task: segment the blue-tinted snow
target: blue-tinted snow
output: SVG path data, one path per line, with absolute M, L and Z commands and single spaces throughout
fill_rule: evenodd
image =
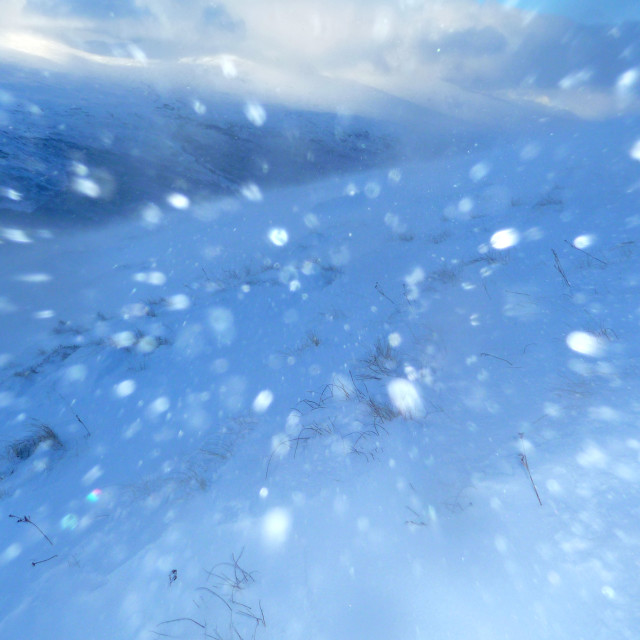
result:
M 374 57 L 363 67 L 360 49 L 302 50 L 307 62 L 335 64 L 333 76 L 311 65 L 299 76 L 286 63 L 228 56 L 155 65 L 152 49 L 142 58 L 135 47 L 98 54 L 84 46 L 97 32 L 55 41 L 57 22 L 21 41 L 31 58 L 9 37 L 0 97 L 2 167 L 0 237 L 0 568 L 0 636 L 8 638 L 278 638 L 295 639 L 412 638 L 492 639 L 634 638 L 638 627 L 637 510 L 640 457 L 638 386 L 638 197 L 637 54 L 631 45 L 632 23 L 608 33 L 493 6 L 473 9 L 480 23 L 469 26 L 463 12 L 438 13 L 450 31 L 413 32 L 403 67 Z M 539 56 L 546 27 L 567 37 L 562 65 Z M 411 70 L 416 44 L 446 43 L 445 60 Z M 377 7 L 374 40 L 389 48 L 398 13 Z M 496 33 L 518 22 L 523 49 L 506 51 Z M 316 21 L 319 31 L 345 12 L 329 2 Z M 262 15 L 258 5 L 234 34 L 241 43 Z M 239 17 L 219 4 L 208 20 L 236 22 Z M 402 10 L 422 18 L 438 9 L 405 2 Z M 618 43 L 619 56 L 595 55 L 607 37 Z M 482 95 L 470 79 L 477 69 L 487 72 Z M 60 4 L 48 3 L 48 19 L 63 20 Z M 141 20 L 154 19 L 160 4 L 150 2 Z M 120 2 L 114 24 L 127 17 L 128 3 Z M 534 68 L 539 78 L 512 79 Z

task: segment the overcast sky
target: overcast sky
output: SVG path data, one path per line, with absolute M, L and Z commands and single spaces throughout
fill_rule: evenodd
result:
M 188 11 L 190 6 L 197 12 L 201 6 L 209 6 L 211 16 L 219 10 L 224 14 L 225 9 L 220 9 L 225 3 L 214 0 L 186 0 L 182 2 L 173 2 L 169 0 L 8 0 L 22 10 L 50 15 L 67 16 L 74 15 L 106 18 L 111 16 L 122 17 L 140 16 L 149 12 L 170 11 L 171 6 L 176 5 L 184 11 Z M 625 19 L 640 19 L 640 4 L 635 0 L 618 0 L 607 2 L 600 0 L 499 0 L 504 5 L 544 13 L 554 13 L 589 22 L 614 22 Z M 373 4 L 385 4 L 389 6 L 416 6 L 430 3 L 417 0 L 389 1 L 381 3 L 374 3 L 363 0 L 356 2 L 352 0 L 350 4 L 359 4 L 362 9 Z M 229 4 L 234 7 L 250 4 L 257 6 L 271 4 L 260 0 L 255 0 L 249 3 L 235 1 Z M 476 0 L 481 4 L 491 2 L 491 0 Z M 293 7 L 298 3 L 292 0 L 289 4 Z M 325 3 L 317 3 L 319 7 Z
M 640 20 L 640 2 L 635 0 L 513 0 L 499 0 L 506 5 L 546 13 L 554 13 L 589 23 L 609 23 L 624 20 Z
M 92 61 L 109 62 L 115 58 L 129 58 L 137 62 L 195 60 L 213 56 L 232 55 L 285 73 L 318 74 L 361 82 L 412 100 L 446 90 L 444 85 L 493 92 L 502 98 L 533 91 L 537 100 L 555 101 L 554 92 L 589 91 L 592 106 L 616 99 L 622 81 L 627 97 L 635 92 L 640 54 L 640 23 L 620 22 L 640 13 L 639 0 L 563 0 L 399 0 L 236 0 L 221 3 L 213 0 L 6 0 L 0 35 L 0 58 L 10 50 L 56 60 L 57 64 L 71 64 L 73 53 L 93 56 Z M 576 102 L 586 105 L 583 94 Z M 579 21 L 588 17 L 590 24 Z

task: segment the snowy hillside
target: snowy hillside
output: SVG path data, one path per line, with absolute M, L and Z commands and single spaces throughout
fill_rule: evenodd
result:
M 9 56 L 0 88 L 0 454 L 0 637 L 84 640 L 171 638 L 334 640 L 372 639 L 533 640 L 636 638 L 640 623 L 638 582 L 640 446 L 639 252 L 639 143 L 634 76 L 613 83 L 605 117 L 586 121 L 573 107 L 594 87 L 568 87 L 562 111 L 551 91 L 530 100 L 499 86 L 480 95 L 460 85 L 425 101 L 380 76 L 367 86 L 322 74 L 306 78 L 314 91 L 278 100 L 246 70 L 246 86 L 218 78 L 214 87 L 190 82 L 207 67 L 191 60 L 183 83 L 162 84 L 153 66 L 110 74 L 56 68 Z
M 1 167 L 4 182 L 24 198 L 3 198 L 5 225 L 10 219 L 23 224 L 68 224 L 129 215 L 147 201 L 163 196 L 157 189 L 178 188 L 202 199 L 222 195 L 236 195 L 248 183 L 260 182 L 263 189 L 278 184 L 306 181 L 324 174 L 361 170 L 408 155 L 414 146 L 401 138 L 397 127 L 353 114 L 305 111 L 278 106 L 270 107 L 268 116 L 261 103 L 209 90 L 178 91 L 159 88 L 146 82 L 127 82 L 122 86 L 96 80 L 88 93 L 84 79 L 60 72 L 18 71 L 5 65 L 4 99 Z M 438 146 L 453 145 L 443 137 L 431 134 L 429 142 Z M 10 216 L 11 209 L 19 214 Z

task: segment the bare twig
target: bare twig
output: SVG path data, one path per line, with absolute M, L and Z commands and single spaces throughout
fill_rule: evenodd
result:
M 571 287 L 571 285 L 561 264 L 558 256 L 555 250 L 551 249 L 552 253 L 554 257 L 555 265 L 556 268 L 561 275 L 567 285 L 567 286 Z
M 204 629 L 206 629 L 205 625 L 202 624 L 191 618 L 186 617 L 184 618 L 180 618 L 161 622 L 157 626 L 183 621 L 189 621 Z
M 391 347 L 387 341 L 378 340 L 372 353 L 362 361 L 367 367 L 371 374 L 368 373 L 356 375 L 359 380 L 369 379 L 380 380 L 382 376 L 388 376 L 393 374 L 396 364 Z
M 390 297 L 385 294 L 382 288 L 378 282 L 376 282 L 375 287 L 375 288 L 381 296 L 387 299 L 388 301 L 397 306 L 397 303 L 390 298 Z
M 529 467 L 527 458 L 525 450 L 524 438 L 524 434 L 520 433 L 519 435 L 521 443 L 522 453 L 519 455 L 521 463 L 527 472 L 531 482 L 533 488 L 539 503 L 541 507 L 542 504 L 537 488 L 535 484 Z
M 415 515 L 418 519 L 414 520 L 407 520 L 406 519 L 405 524 L 409 525 L 418 526 L 427 526 L 427 523 L 422 520 L 420 514 L 410 507 L 406 506 L 405 508 Z
M 28 523 L 33 525 L 52 546 L 54 544 L 51 540 L 42 530 L 38 525 L 31 520 L 29 516 L 18 517 L 18 516 L 11 514 L 8 517 L 16 519 L 16 522 L 21 523 Z
M 589 257 L 606 266 L 608 266 L 607 262 L 598 258 L 586 251 L 577 246 L 573 243 L 566 240 L 565 239 L 565 243 L 566 243 L 573 248 L 583 253 Z
M 359 389 L 355 381 L 353 374 L 351 370 L 349 370 L 349 373 L 351 381 L 353 385 L 354 390 L 356 394 L 357 399 L 361 401 L 365 399 L 366 398 L 366 394 Z M 366 391 L 367 388 L 366 385 L 364 385 Z
M 207 587 L 198 587 L 198 590 L 202 590 L 206 591 L 210 593 L 224 603 L 225 606 L 232 612 L 232 608 L 226 600 L 221 596 L 213 590 Z
M 78 422 L 83 426 L 87 433 L 87 436 L 91 436 L 91 432 L 90 431 L 86 425 L 78 415 L 78 414 L 72 411 Z
M 308 440 L 308 438 L 299 438 L 294 439 L 286 439 L 281 441 L 275 446 L 268 459 L 265 474 L 265 478 L 267 480 L 273 458 L 276 453 L 281 447 L 286 446 L 289 448 L 291 447 L 291 443 L 295 440 Z
M 47 562 L 59 556 L 56 554 L 46 559 L 45 559 L 37 561 L 32 561 L 31 565 L 35 567 L 35 566 L 42 563 Z
M 86 431 L 87 432 L 87 436 L 91 436 L 92 435 L 90 431 L 86 425 L 79 416 L 73 409 L 71 403 L 58 392 L 59 397 L 66 403 L 70 411 L 72 412 L 76 419 L 83 427 Z
M 506 363 L 510 366 L 513 367 L 513 363 L 501 357 L 499 357 L 489 353 L 484 352 L 479 355 L 482 357 L 491 357 L 498 360 L 502 361 Z

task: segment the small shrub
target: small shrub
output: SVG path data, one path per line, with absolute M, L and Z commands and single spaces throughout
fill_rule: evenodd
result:
M 10 443 L 7 448 L 10 457 L 18 461 L 22 461 L 26 460 L 32 456 L 41 444 L 46 444 L 50 449 L 59 450 L 63 448 L 63 443 L 51 427 L 43 423 L 39 423 L 34 425 L 29 434 Z

